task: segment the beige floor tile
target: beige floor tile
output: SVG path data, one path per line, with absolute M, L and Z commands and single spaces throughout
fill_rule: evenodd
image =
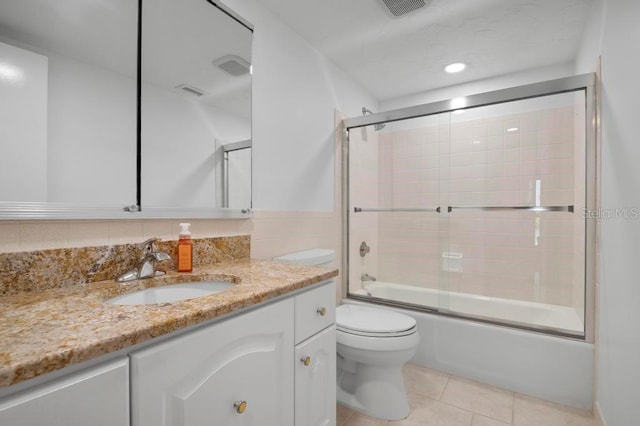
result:
M 470 426 L 472 417 L 472 413 L 468 411 L 449 405 L 443 403 L 421 395 L 410 395 L 411 412 L 406 419 L 398 421 L 390 421 L 388 426 Z
M 513 412 L 513 393 L 505 390 L 471 381 L 461 379 L 452 377 L 448 383 L 441 400 L 446 403 L 493 419 L 502 421 L 506 423 L 511 423 Z
M 376 419 L 357 412 L 353 412 L 355 413 L 351 416 L 349 418 L 345 424 L 345 426 L 384 426 L 388 425 L 388 421 Z
M 353 415 L 354 411 L 340 404 L 337 404 L 337 426 L 344 426 L 349 418 Z
M 511 424 L 510 423 L 506 423 L 493 419 L 478 414 L 474 414 L 471 426 L 510 426 Z
M 403 375 L 406 388 L 408 393 L 414 393 L 438 400 L 441 398 L 450 376 L 447 374 L 426 368 L 410 364 L 406 364 L 403 369 Z
M 516 394 L 514 404 L 514 426 L 521 426 L 594 426 L 595 424 L 590 412 L 575 409 L 550 402 L 518 394 Z
M 412 365 L 404 367 L 403 373 L 408 391 L 411 411 L 407 418 L 399 421 L 386 421 L 372 418 L 340 405 L 337 406 L 337 426 L 512 426 L 597 426 L 590 412 L 576 409 L 515 393 L 476 382 L 451 376 L 432 370 Z

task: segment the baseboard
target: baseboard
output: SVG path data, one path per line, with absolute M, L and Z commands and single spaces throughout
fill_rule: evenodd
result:
M 607 425 L 602 415 L 601 409 L 598 401 L 596 401 L 594 405 L 593 411 L 593 415 L 595 423 L 595 426 L 607 426 Z

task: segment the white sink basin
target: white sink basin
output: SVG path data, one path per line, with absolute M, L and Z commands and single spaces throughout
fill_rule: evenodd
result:
M 234 286 L 235 284 L 229 282 L 219 281 L 203 281 L 201 282 L 193 282 L 149 288 L 135 292 L 118 296 L 107 301 L 107 303 L 117 305 L 129 305 L 156 304 L 173 302 L 201 297 L 221 292 Z

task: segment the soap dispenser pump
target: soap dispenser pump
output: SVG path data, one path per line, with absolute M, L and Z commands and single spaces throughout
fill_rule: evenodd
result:
M 191 225 L 190 223 L 179 223 L 180 229 L 177 251 L 177 268 L 178 272 L 192 272 L 193 266 L 193 243 L 191 239 L 191 233 L 189 229 Z

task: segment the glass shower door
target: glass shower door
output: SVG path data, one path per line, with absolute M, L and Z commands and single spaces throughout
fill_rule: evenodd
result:
M 450 294 L 448 311 L 484 319 L 552 329 L 572 334 L 584 334 L 585 274 L 585 219 L 583 213 L 585 206 L 585 93 L 578 91 L 475 108 L 451 116 L 449 234 L 450 256 L 460 259 L 461 269 L 449 275 Z
M 439 102 L 379 114 L 393 120 L 365 127 L 366 119 L 352 119 L 356 126 L 348 127 L 347 171 L 348 295 L 378 303 L 395 305 L 567 336 L 590 339 L 586 319 L 592 310 L 593 261 L 593 226 L 586 221 L 587 204 L 594 208 L 595 160 L 592 101 L 587 100 L 594 86 L 580 86 L 585 79 L 576 76 L 574 88 L 568 88 L 565 80 L 499 91 L 468 98 L 470 106 L 449 112 L 454 101 Z M 552 87 L 551 95 L 531 93 Z M 508 100 L 511 93 L 518 100 Z
M 384 127 L 370 126 L 354 129 L 349 132 L 349 293 L 364 297 L 373 298 L 386 303 L 399 303 L 426 309 L 437 309 L 446 303 L 447 292 L 442 290 L 441 266 L 442 238 L 447 236 L 442 231 L 441 199 L 444 169 L 442 163 L 448 149 L 449 123 L 445 113 L 432 116 L 386 123 Z

